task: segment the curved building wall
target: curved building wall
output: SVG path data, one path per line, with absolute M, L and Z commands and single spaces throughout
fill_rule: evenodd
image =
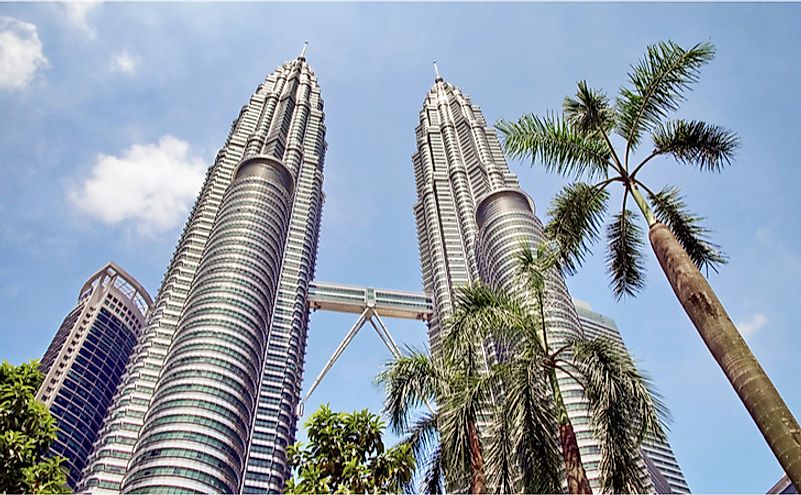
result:
M 245 490 L 249 493 L 280 491 L 289 472 L 286 460 L 286 447 L 294 442 L 297 419 L 295 409 L 299 400 L 305 350 L 308 315 L 306 296 L 314 272 L 323 199 L 322 189 L 324 156 L 326 148 L 323 103 L 315 74 L 302 56 L 280 66 L 260 84 L 234 121 L 224 146 L 218 153 L 188 220 L 166 273 L 144 335 L 133 356 L 103 427 L 79 487 L 81 491 L 115 493 L 119 491 L 158 381 L 169 355 L 179 320 L 186 311 L 189 292 L 193 290 L 202 256 L 208 249 L 209 237 L 238 164 L 249 157 L 264 156 L 279 161 L 289 172 L 295 187 L 288 208 L 289 219 L 284 241 L 273 260 L 278 270 L 278 281 L 271 294 L 260 294 L 261 304 L 273 310 L 261 328 L 259 356 L 253 363 L 254 385 L 248 384 L 256 399 L 247 399 L 247 413 L 242 416 L 249 438 L 244 438 L 246 457 L 238 460 L 240 471 L 223 481 L 227 486 L 239 480 L 233 491 Z M 163 433 L 181 446 L 184 433 L 196 431 L 198 426 L 184 424 L 185 430 Z M 163 417 L 172 407 L 193 408 L 201 404 L 168 402 L 156 412 Z M 222 449 L 235 458 L 242 455 L 241 449 L 232 453 Z M 165 491 L 182 491 L 172 488 Z
M 425 99 L 416 131 L 417 151 L 412 157 L 417 188 L 417 201 L 414 206 L 424 290 L 432 296 L 434 309 L 429 328 L 431 350 L 435 353 L 439 345 L 441 322 L 451 314 L 455 291 L 460 287 L 479 280 L 519 293 L 522 287 L 517 276 L 516 255 L 523 241 L 534 247 L 542 238 L 542 225 L 535 215 L 533 202 L 520 189 L 517 178 L 509 169 L 494 131 L 487 124 L 480 110 L 461 90 L 438 77 Z M 591 484 L 597 489 L 597 467 L 601 451 L 590 429 L 587 414 L 587 406 L 577 383 L 559 374 L 563 395 L 576 430 L 583 459 L 587 464 Z M 554 271 L 549 277 L 549 294 L 546 316 L 554 343 L 582 333 L 564 280 Z M 488 342 L 484 349 L 486 358 L 499 351 Z
M 256 399 L 287 229 L 293 189 L 289 171 L 277 161 L 264 157 L 253 157 L 243 162 L 224 198 L 189 294 L 127 473 L 123 488 L 127 493 L 159 493 L 173 489 L 189 489 L 204 492 L 236 492 L 240 484 Z M 175 438 L 181 438 L 180 447 L 176 446 Z
M 77 484 L 96 438 L 144 322 L 150 299 L 142 287 L 129 275 L 113 264 L 108 264 L 89 279 L 81 291 L 77 305 L 64 320 L 45 354 L 41 368 L 46 377 L 36 396 L 49 407 L 58 429 L 57 437 L 50 449 L 50 455 L 65 456 L 69 485 L 74 488 Z
M 495 134 L 487 125 L 479 107 L 455 86 L 438 77 L 424 101 L 416 131 L 416 152 L 412 157 L 418 198 L 414 206 L 424 290 L 432 297 L 435 310 L 429 323 L 429 338 L 432 351 L 436 352 L 439 346 L 441 322 L 451 314 L 455 290 L 479 279 L 476 245 L 477 227 L 475 221 L 476 201 L 493 187 L 517 187 L 517 179 L 508 169 Z

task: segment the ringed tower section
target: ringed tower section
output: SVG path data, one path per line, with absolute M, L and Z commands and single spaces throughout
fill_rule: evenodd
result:
M 296 424 L 294 409 L 299 399 L 308 317 L 306 294 L 314 273 L 322 203 L 323 162 L 326 148 L 323 104 L 317 79 L 303 54 L 279 67 L 258 86 L 232 124 L 226 141 L 208 172 L 164 278 L 141 344 L 136 349 L 79 489 L 91 492 L 240 492 L 264 492 L 281 488 L 287 472 L 285 447 L 293 442 Z M 225 401 L 226 393 L 238 396 L 236 401 Z

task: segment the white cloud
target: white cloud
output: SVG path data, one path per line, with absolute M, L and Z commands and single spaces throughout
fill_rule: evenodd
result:
M 91 38 L 95 38 L 95 28 L 88 23 L 88 17 L 90 12 L 99 5 L 99 1 L 94 0 L 92 1 L 69 1 L 62 3 L 63 6 L 66 12 L 66 17 L 69 23 L 82 31 Z
M 38 69 L 46 67 L 48 62 L 42 51 L 42 44 L 38 35 L 36 26 L 10 17 L 0 17 L 0 88 L 12 90 L 22 90 L 32 81 Z
M 743 337 L 747 339 L 753 336 L 758 331 L 764 327 L 768 320 L 765 314 L 759 312 L 754 314 L 747 320 L 736 323 L 736 325 Z
M 129 75 L 135 73 L 137 62 L 133 55 L 129 53 L 127 49 L 126 49 L 113 55 L 112 64 L 112 71 L 121 72 Z
M 78 210 L 106 224 L 113 225 L 124 223 L 133 224 L 141 234 L 152 234 L 169 230 L 181 224 L 185 219 L 191 205 L 198 193 L 205 174 L 206 165 L 201 158 L 191 155 L 188 143 L 167 134 L 156 144 L 135 144 L 122 152 L 120 157 L 99 154 L 89 175 L 79 186 L 71 188 L 68 192 L 68 199 Z

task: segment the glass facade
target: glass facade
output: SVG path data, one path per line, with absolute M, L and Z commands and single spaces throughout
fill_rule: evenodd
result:
M 207 173 L 206 180 L 185 227 L 162 284 L 153 309 L 99 435 L 79 489 L 90 492 L 170 493 L 175 492 L 279 492 L 289 474 L 285 448 L 294 442 L 308 322 L 307 290 L 314 273 L 322 203 L 323 162 L 326 148 L 323 103 L 315 74 L 302 56 L 279 67 L 258 86 L 233 123 L 228 138 Z
M 138 283 L 115 265 L 109 264 L 97 273 L 84 285 L 77 306 L 65 319 L 47 350 L 41 366 L 45 379 L 37 396 L 48 405 L 58 428 L 58 433 L 49 454 L 65 456 L 68 470 L 68 484 L 74 488 L 77 484 L 125 368 L 129 356 L 136 343 L 150 299 Z
M 441 322 L 451 314 L 455 290 L 469 283 L 481 280 L 515 293 L 525 292 L 516 275 L 516 256 L 523 242 L 533 247 L 542 240 L 542 224 L 536 216 L 533 202 L 520 188 L 517 178 L 509 169 L 495 133 L 487 124 L 479 108 L 457 87 L 437 77 L 424 102 L 416 132 L 417 152 L 412 156 L 418 199 L 414 207 L 424 290 L 431 295 L 434 309 L 429 330 L 431 349 L 436 352 L 439 344 Z M 579 445 L 593 489 L 599 489 L 597 463 L 600 459 L 598 443 L 590 429 L 587 405 L 575 380 L 559 371 L 558 377 L 568 411 L 580 439 Z M 549 275 L 546 316 L 551 340 L 555 345 L 583 332 L 563 279 L 555 271 Z M 494 360 L 498 352 L 490 342 L 483 346 L 485 361 Z

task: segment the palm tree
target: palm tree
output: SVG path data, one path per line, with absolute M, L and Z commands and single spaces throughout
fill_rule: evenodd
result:
M 522 249 L 519 258 L 522 282 L 535 295 L 534 309 L 506 293 L 478 284 L 457 290 L 453 315 L 446 320 L 443 346 L 436 358 L 415 351 L 390 363 L 378 379 L 386 385 L 385 411 L 395 432 L 406 434 L 424 471 L 422 492 L 440 493 L 445 475 L 453 487 L 470 485 L 470 493 L 497 492 L 555 493 L 560 491 L 563 466 L 569 493 L 592 493 L 580 457 L 578 445 L 562 396 L 556 373 L 558 369 L 580 382 L 592 409 L 592 425 L 601 443 L 601 485 L 605 492 L 645 492 L 639 464 L 639 447 L 645 435 L 663 436 L 659 415 L 664 407 L 651 399 L 646 380 L 639 374 L 623 349 L 607 339 L 573 340 L 554 351 L 550 349 L 545 328 L 546 269 L 550 269 L 542 247 L 535 257 L 529 249 Z M 496 352 L 491 367 L 481 358 L 478 342 L 492 342 Z M 413 411 L 435 401 L 439 407 L 412 421 Z M 489 426 L 479 437 L 479 421 Z
M 607 266 L 611 276 L 611 286 L 615 296 L 634 295 L 644 286 L 643 231 L 626 205 L 630 196 L 647 223 L 649 242 L 676 296 L 751 415 L 792 482 L 801 488 L 801 428 L 742 338 L 699 269 L 715 270 L 727 259 L 708 238 L 709 231 L 700 225 L 701 218 L 689 212 L 677 187 L 667 186 L 657 192 L 642 182 L 642 171 L 658 157 L 672 157 L 681 163 L 717 173 L 730 163 L 740 142 L 736 134 L 724 128 L 695 120 L 668 120 L 668 115 L 679 108 L 692 84 L 699 80 L 700 68 L 714 58 L 714 46 L 703 42 L 686 50 L 672 42 L 662 42 L 648 47 L 645 57 L 629 71 L 630 87 L 622 87 L 613 105 L 604 93 L 580 81 L 575 98 L 565 98 L 562 114 L 550 113 L 543 117 L 524 115 L 516 122 L 500 121 L 496 126 L 502 135 L 505 149 L 510 156 L 540 160 L 547 171 L 575 179 L 554 198 L 546 232 L 558 245 L 560 270 L 572 275 L 597 241 L 609 200 L 608 189 L 618 182 L 623 188 L 622 207 L 606 227 L 608 245 Z M 650 133 L 654 145 L 642 160 L 633 159 L 645 133 Z M 620 153 L 611 142 L 613 131 L 624 140 Z
M 532 304 L 479 283 L 459 291 L 445 346 L 454 356 L 462 353 L 464 348 L 477 340 L 490 340 L 497 350 L 499 364 L 490 371 L 502 385 L 488 448 L 487 461 L 490 484 L 506 491 L 505 487 L 513 485 L 515 470 L 508 450 L 516 453 L 525 492 L 556 492 L 560 490 L 559 450 L 569 493 L 592 493 L 581 460 L 577 440 L 565 405 L 557 376 L 557 370 L 576 379 L 591 407 L 591 423 L 601 445 L 600 483 L 605 492 L 620 493 L 645 492 L 640 465 L 639 447 L 646 434 L 663 439 L 661 418 L 666 416 L 666 409 L 650 390 L 648 380 L 639 374 L 625 350 L 611 340 L 575 338 L 554 350 L 549 343 L 545 317 L 548 273 L 554 261 L 547 248 L 541 245 L 535 254 L 526 245 L 517 253 L 521 283 L 533 298 Z M 505 445 L 508 439 L 519 439 L 510 446 Z M 539 463 L 533 470 L 529 462 Z
M 385 411 L 390 426 L 396 434 L 408 434 L 405 440 L 413 449 L 419 466 L 423 465 L 424 477 L 422 490 L 426 493 L 443 493 L 445 474 L 451 487 L 469 487 L 470 493 L 486 493 L 484 458 L 478 431 L 479 414 L 487 405 L 487 382 L 479 376 L 477 355 L 470 350 L 457 362 L 443 360 L 415 350 L 409 350 L 408 354 L 391 361 L 378 377 L 377 381 L 384 384 L 386 389 Z M 429 412 L 416 417 L 414 412 L 424 406 L 428 407 Z M 431 404 L 437 404 L 436 410 Z

